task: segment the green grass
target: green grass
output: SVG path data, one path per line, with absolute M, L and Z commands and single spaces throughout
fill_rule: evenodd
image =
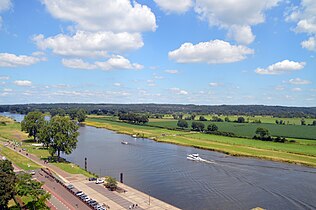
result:
M 205 130 L 209 124 L 216 124 L 220 131 L 233 132 L 235 135 L 240 136 L 251 138 L 255 135 L 255 130 L 259 127 L 267 128 L 272 136 L 278 136 L 291 138 L 308 139 L 316 139 L 316 126 L 287 125 L 281 125 L 265 123 L 244 123 L 224 122 L 220 122 L 202 121 L 205 125 Z M 165 121 L 163 120 L 158 121 L 154 120 L 149 122 L 148 125 L 166 128 L 177 128 L 177 120 L 169 120 L 171 119 Z M 188 121 L 189 127 L 188 129 L 190 129 L 192 121 Z
M 130 134 L 142 133 L 145 137 L 154 139 L 161 142 L 165 142 L 195 147 L 223 152 L 232 155 L 237 155 L 254 157 L 287 162 L 302 164 L 316 167 L 316 141 L 296 139 L 296 143 L 283 143 L 267 142 L 243 138 L 235 138 L 201 133 L 175 130 L 170 130 L 162 128 L 130 124 L 117 121 L 112 121 L 116 118 L 88 118 L 86 124 L 92 126 L 114 130 L 121 133 Z M 177 121 L 168 119 L 167 121 L 155 120 L 149 123 L 158 123 L 161 125 L 169 127 L 169 125 L 175 126 Z
M 24 170 L 32 170 L 41 168 L 40 166 L 29 159 L 8 148 L 4 146 L 0 145 L 1 153 L 4 156 L 15 164 L 15 165 Z
M 88 177 L 92 177 L 95 175 L 92 175 L 92 174 L 88 172 L 76 165 L 72 163 L 64 162 L 56 163 L 58 162 L 52 164 L 67 172 L 71 174 L 82 174 Z

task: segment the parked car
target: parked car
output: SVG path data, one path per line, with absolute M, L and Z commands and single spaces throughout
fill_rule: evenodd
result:
M 75 193 L 78 197 L 79 196 L 83 194 L 83 192 L 81 191 L 79 191 Z
M 36 171 L 35 173 L 35 170 L 31 170 L 30 174 L 33 175 L 35 175 Z
M 71 184 L 70 184 L 68 185 L 67 186 L 68 189 L 73 189 L 75 187 Z
M 104 181 L 103 179 L 97 179 L 95 183 L 97 184 L 101 184 L 105 182 Z
M 90 181 L 96 181 L 98 179 L 94 177 L 90 177 L 89 180 Z

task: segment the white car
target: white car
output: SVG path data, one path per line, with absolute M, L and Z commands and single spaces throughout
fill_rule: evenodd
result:
M 103 181 L 105 180 L 101 179 L 98 178 L 95 183 L 97 184 L 101 184 L 105 182 Z

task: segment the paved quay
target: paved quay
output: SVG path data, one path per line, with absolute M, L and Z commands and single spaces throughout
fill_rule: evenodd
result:
M 97 201 L 98 203 L 103 204 L 109 207 L 108 209 L 113 209 L 117 210 L 126 209 L 130 209 L 132 206 L 137 204 L 137 207 L 132 209 L 146 209 L 155 210 L 162 209 L 175 210 L 179 208 L 173 206 L 139 191 L 119 182 L 118 186 L 123 189 L 123 192 L 110 191 L 101 184 L 99 185 L 93 182 L 89 181 L 84 175 L 78 174 L 71 174 L 64 171 L 57 167 L 52 164 L 48 163 L 44 164 L 43 160 L 40 159 L 34 155 L 30 154 L 26 155 L 26 152 L 22 150 L 14 149 L 8 146 L 12 150 L 30 159 L 44 168 L 48 168 L 49 170 L 53 172 L 65 183 L 71 184 L 77 189 L 83 192 L 91 198 Z M 74 209 L 73 204 L 76 202 L 70 203 L 72 204 L 66 203 L 66 204 L 69 209 Z M 62 199 L 63 194 L 59 195 Z M 54 195 L 58 197 L 58 194 Z

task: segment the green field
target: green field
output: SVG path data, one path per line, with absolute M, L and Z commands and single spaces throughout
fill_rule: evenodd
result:
M 290 125 L 280 125 L 268 123 L 244 123 L 224 122 L 220 122 L 202 121 L 205 125 L 205 130 L 209 124 L 215 124 L 219 127 L 219 131 L 232 132 L 236 135 L 239 136 L 251 138 L 255 135 L 255 130 L 259 127 L 267 128 L 272 136 L 278 136 L 292 138 L 312 139 L 316 139 L 316 126 L 312 126 Z M 150 120 L 148 125 L 166 128 L 177 128 L 177 120 L 173 120 L 167 119 L 168 120 L 161 119 L 163 120 Z M 189 127 L 190 128 L 192 121 L 188 121 Z
M 135 134 L 140 134 L 147 138 L 153 139 L 157 141 L 196 147 L 211 150 L 218 151 L 232 155 L 240 156 L 247 156 L 268 159 L 272 160 L 303 164 L 312 166 L 316 166 L 316 141 L 308 140 L 295 139 L 296 143 L 280 143 L 260 141 L 244 138 L 236 138 L 186 131 L 165 129 L 163 128 L 132 124 L 116 121 L 118 119 L 111 117 L 98 117 L 96 118 L 91 116 L 85 123 L 87 125 L 113 130 L 118 132 L 132 135 Z M 149 123 L 161 123 L 158 125 L 175 125 L 177 121 L 169 119 L 165 120 L 164 119 L 159 119 Z

